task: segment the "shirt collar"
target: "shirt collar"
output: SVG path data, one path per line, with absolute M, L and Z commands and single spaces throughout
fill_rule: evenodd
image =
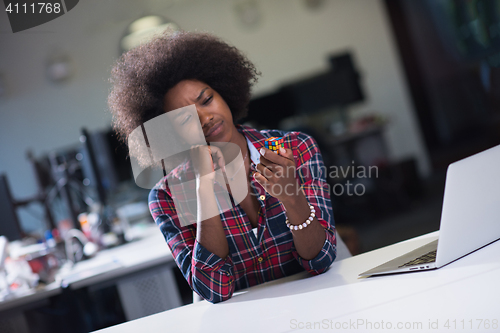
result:
M 261 156 L 259 152 L 248 138 L 248 137 L 245 136 L 249 150 L 252 163 L 256 165 L 260 163 L 260 156 Z
M 249 150 L 251 161 L 256 165 L 260 163 L 260 156 L 261 156 L 259 152 L 260 148 L 264 147 L 264 142 L 266 138 L 262 135 L 259 131 L 247 126 L 238 124 L 236 126 L 238 130 L 245 136 Z

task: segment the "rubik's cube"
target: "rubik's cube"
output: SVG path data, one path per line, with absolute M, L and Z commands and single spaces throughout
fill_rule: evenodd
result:
M 265 148 L 275 152 L 275 153 L 279 154 L 279 148 L 282 147 L 284 148 L 284 141 L 283 137 L 272 137 L 265 140 Z

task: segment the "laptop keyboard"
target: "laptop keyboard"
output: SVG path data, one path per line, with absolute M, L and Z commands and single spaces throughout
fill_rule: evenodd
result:
M 425 254 L 402 265 L 398 266 L 398 268 L 405 267 L 422 264 L 434 262 L 436 258 L 436 250 L 435 250 Z

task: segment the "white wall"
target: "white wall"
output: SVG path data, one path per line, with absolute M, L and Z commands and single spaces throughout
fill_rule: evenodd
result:
M 32 195 L 36 188 L 29 166 L 24 156 L 27 148 L 32 148 L 37 155 L 78 141 L 80 129 L 84 126 L 92 130 L 106 127 L 110 122 L 110 116 L 106 111 L 106 99 L 109 88 L 107 81 L 111 67 L 118 54 L 118 41 L 129 23 L 144 14 L 159 13 L 173 20 L 186 30 L 201 30 L 214 33 L 244 51 L 263 74 L 254 92 L 260 94 L 278 87 L 280 83 L 328 68 L 326 54 L 347 49 L 354 51 L 356 63 L 362 72 L 367 101 L 353 110 L 356 115 L 377 111 L 387 116 L 390 120 L 387 136 L 391 157 L 395 160 L 410 156 L 418 157 L 420 171 L 425 175 L 429 170 L 429 164 L 409 98 L 408 92 L 382 0 L 327 0 L 319 11 L 307 9 L 301 0 L 258 0 L 262 15 L 261 23 L 252 29 L 245 28 L 240 24 L 234 10 L 235 1 L 227 0 L 88 0 L 82 1 L 71 11 L 57 19 L 24 32 L 12 34 L 5 11 L 0 12 L 0 71 L 8 92 L 0 100 L 0 172 L 7 172 L 15 197 Z M 68 83 L 58 85 L 47 82 L 44 72 L 46 58 L 55 50 L 63 51 L 72 58 L 75 68 L 75 75 Z M 24 212 L 21 216 L 24 224 L 37 223 Z

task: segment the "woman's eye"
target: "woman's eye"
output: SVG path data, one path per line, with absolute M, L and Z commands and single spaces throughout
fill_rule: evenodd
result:
M 181 125 L 184 125 L 185 124 L 190 120 L 191 116 L 192 115 L 188 115 L 181 123 Z
M 213 95 L 209 97 L 203 102 L 203 105 L 205 105 L 209 103 L 211 103 L 209 102 L 213 99 Z

